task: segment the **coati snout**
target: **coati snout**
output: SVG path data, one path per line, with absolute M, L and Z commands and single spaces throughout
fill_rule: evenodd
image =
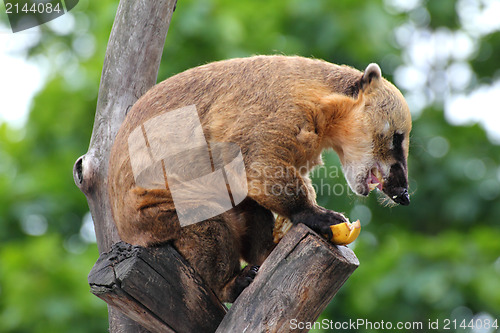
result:
M 379 65 L 371 64 L 362 72 L 347 66 L 340 66 L 316 59 L 280 56 L 257 56 L 212 63 L 185 71 L 159 83 L 138 100 L 129 112 L 117 135 L 111 152 L 108 176 L 108 188 L 114 221 L 122 240 L 135 245 L 148 246 L 170 242 L 194 268 L 222 301 L 232 302 L 255 275 L 256 268 L 240 270 L 240 259 L 254 266 L 261 265 L 274 246 L 273 240 L 274 212 L 289 219 L 294 223 L 303 223 L 319 233 L 331 236 L 330 225 L 347 221 L 343 214 L 319 206 L 316 202 L 316 194 L 308 175 L 312 166 L 321 164 L 321 151 L 332 147 L 339 155 L 348 184 L 358 195 L 368 195 L 372 189 L 378 188 L 396 202 L 404 205 L 408 204 L 407 159 L 411 119 L 407 104 L 399 90 L 382 77 Z M 153 124 L 158 147 L 171 145 L 171 140 L 164 137 L 163 125 L 171 119 L 168 113 L 188 107 L 195 110 L 191 121 L 183 120 L 170 127 L 172 132 L 196 134 L 203 146 L 216 147 L 209 143 L 217 142 L 237 145 L 241 151 L 241 160 L 247 171 L 243 178 L 248 184 L 248 194 L 232 209 L 197 223 L 182 226 L 171 190 L 184 185 L 169 178 L 169 171 L 195 180 L 199 176 L 190 159 L 167 160 L 162 152 L 153 152 L 145 134 Z M 182 156 L 188 141 L 179 139 L 179 144 L 169 156 Z M 137 165 L 148 172 L 134 177 L 133 170 Z M 210 200 L 204 197 L 192 201 L 193 209 L 203 200 Z M 215 155 L 208 156 L 203 148 L 202 153 L 209 162 Z M 149 147 L 149 152 L 141 153 L 139 147 Z M 129 140 L 137 148 L 129 151 Z M 145 164 L 147 160 L 154 161 L 154 167 Z M 189 185 L 196 190 L 196 180 Z M 275 191 L 276 187 L 287 191 Z M 208 173 L 215 171 L 208 167 Z M 130 151 L 134 154 L 131 162 Z
M 385 182 L 382 189 L 384 193 L 396 203 L 404 206 L 409 205 L 410 201 L 408 190 L 407 178 L 406 173 L 406 167 L 403 167 L 402 163 L 398 163 L 391 165 L 389 176 Z

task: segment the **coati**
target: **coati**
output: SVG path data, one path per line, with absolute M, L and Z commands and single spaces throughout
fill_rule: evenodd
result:
M 256 266 L 261 265 L 273 247 L 274 213 L 289 218 L 294 224 L 303 223 L 321 234 L 332 235 L 329 226 L 347 220 L 342 214 L 319 206 L 308 173 L 315 165 L 321 164 L 321 152 L 330 147 L 338 154 L 349 186 L 357 195 L 366 196 L 376 187 L 396 203 L 408 206 L 407 159 L 411 126 L 411 116 L 405 99 L 396 87 L 382 77 L 379 65 L 371 64 L 362 72 L 347 66 L 339 66 L 325 61 L 294 56 L 254 56 L 211 63 L 182 72 L 156 85 L 134 104 L 117 134 L 110 156 L 108 187 L 114 220 L 122 240 L 135 245 L 150 246 L 170 242 L 195 269 L 223 302 L 232 302 L 256 275 Z M 129 146 L 132 131 L 144 130 L 143 124 L 154 117 L 190 105 L 195 105 L 206 142 L 225 142 L 237 144 L 243 157 L 248 185 L 247 198 L 234 208 L 204 221 L 181 227 L 169 187 L 169 179 L 159 187 L 147 188 L 136 184 L 131 165 Z M 181 164 L 180 168 L 187 170 L 193 162 L 179 158 L 173 162 Z M 240 270 L 240 258 L 250 265 Z M 161 136 L 161 123 L 156 134 Z M 288 191 L 275 192 L 277 187 Z M 186 120 L 186 127 L 193 126 Z

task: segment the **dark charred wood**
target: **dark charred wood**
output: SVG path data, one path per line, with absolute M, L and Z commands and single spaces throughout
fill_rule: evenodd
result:
M 200 277 L 170 245 L 152 248 L 145 248 L 134 246 L 121 242 L 114 245 L 111 251 L 101 256 L 90 273 L 89 280 L 92 292 L 133 319 L 152 332 L 267 332 L 286 332 L 291 331 L 290 323 L 292 319 L 303 322 L 314 322 L 347 279 L 360 264 L 351 250 L 344 246 L 336 246 L 331 244 L 304 225 L 300 224 L 289 231 L 262 265 L 254 281 L 246 288 L 226 314 L 226 309 L 203 283 Z

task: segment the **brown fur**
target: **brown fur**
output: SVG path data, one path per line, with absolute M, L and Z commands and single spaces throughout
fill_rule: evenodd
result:
M 273 247 L 272 234 L 274 220 L 271 211 L 290 218 L 293 223 L 304 222 L 321 233 L 328 225 L 340 222 L 344 219 L 342 215 L 317 206 L 314 192 L 307 174 L 310 169 L 321 162 L 321 151 L 332 147 L 339 155 L 344 166 L 367 164 L 367 155 L 395 159 L 387 154 L 389 134 L 376 137 L 387 121 L 391 130 L 405 131 L 405 159 L 407 154 L 407 139 L 411 126 L 407 107 L 402 96 L 396 88 L 382 78 L 363 80 L 363 73 L 349 67 L 298 57 L 272 56 L 258 56 L 213 63 L 188 70 L 158 84 L 137 101 L 127 116 L 117 136 L 111 153 L 108 183 L 113 215 L 121 238 L 128 243 L 149 246 L 170 241 L 201 275 L 223 301 L 233 301 L 239 292 L 234 285 L 240 271 L 240 257 L 253 265 L 260 265 Z M 196 106 L 207 142 L 230 142 L 238 144 L 243 154 L 248 179 L 248 198 L 234 209 L 208 220 L 181 228 L 167 184 L 162 189 L 136 188 L 128 151 L 128 135 L 137 127 L 156 115 L 192 104 Z M 272 192 L 275 185 L 291 190 L 286 194 Z

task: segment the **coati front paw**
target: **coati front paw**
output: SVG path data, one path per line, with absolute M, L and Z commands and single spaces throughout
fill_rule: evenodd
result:
M 322 235 L 326 235 L 328 239 L 331 239 L 333 235 L 329 226 L 349 221 L 343 214 L 330 210 L 317 206 L 310 209 L 303 210 L 297 213 L 293 214 L 290 219 L 294 224 L 301 223 L 305 224 L 313 230 Z
M 247 287 L 250 285 L 257 274 L 258 271 L 260 266 L 253 266 L 247 265 L 236 278 L 235 285 L 236 288 L 240 287 L 241 289 L 240 293 Z
M 250 285 L 256 276 L 260 266 L 252 266 L 248 265 L 226 286 L 223 295 L 222 300 L 225 302 L 233 303 L 236 299 L 246 287 Z
M 235 281 L 235 285 L 234 287 L 237 294 L 235 298 L 239 296 L 239 295 L 254 279 L 258 271 L 260 266 L 253 266 L 247 265 L 240 273 L 236 278 Z

